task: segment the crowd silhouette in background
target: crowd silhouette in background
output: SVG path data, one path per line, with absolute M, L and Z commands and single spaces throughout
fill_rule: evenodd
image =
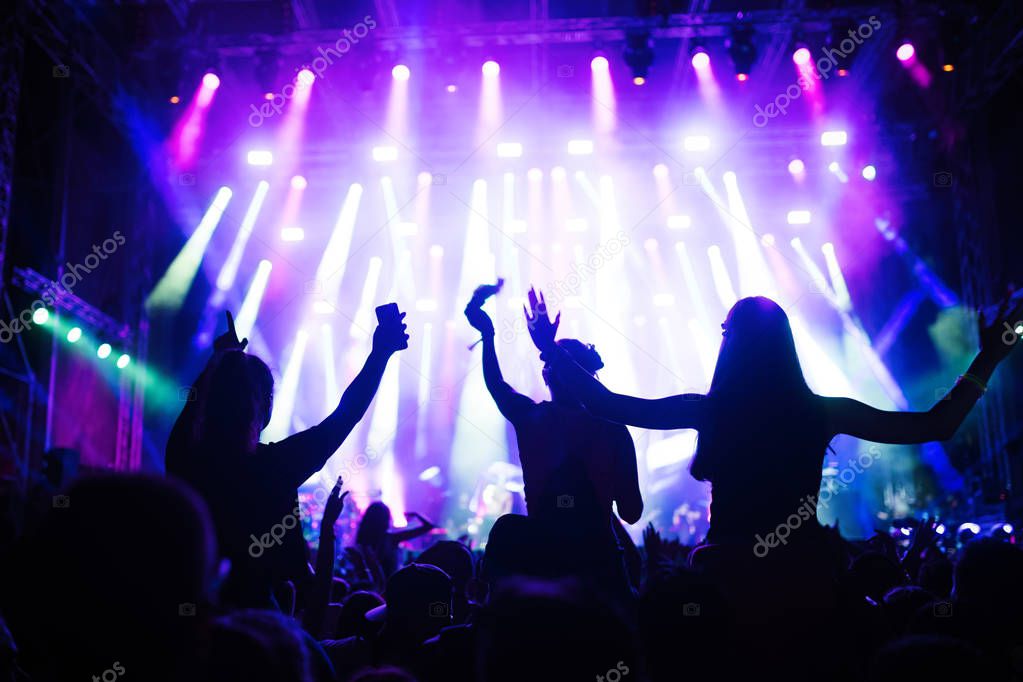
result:
M 408 558 L 401 544 L 432 533 L 435 525 L 416 513 L 413 528 L 392 529 L 390 509 L 376 501 L 364 511 L 353 545 L 338 549 L 335 526 L 345 504 L 344 481 L 338 479 L 324 505 L 315 557 L 303 537 L 297 488 L 325 465 L 367 412 L 390 358 L 409 344 L 403 316 L 380 321 L 364 366 L 323 422 L 276 443 L 259 442 L 273 410 L 273 376 L 265 363 L 246 351 L 230 317 L 166 444 L 166 476 L 116 475 L 80 479 L 43 516 L 4 538 L 0 632 L 0 681 L 144 680 L 328 682 L 332 680 L 446 682 L 524 680 L 671 681 L 688 679 L 893 680 L 1023 680 L 1023 548 L 991 538 L 977 539 L 951 555 L 937 547 L 934 521 L 920 521 L 905 552 L 886 534 L 854 542 L 815 521 L 824 452 L 838 433 L 880 443 L 919 443 L 950 438 L 982 395 L 993 372 L 1016 345 L 1002 341 L 1003 325 L 1023 315 L 1023 305 L 1007 296 L 994 316 L 979 319 L 980 353 L 946 396 L 925 412 L 886 412 L 847 398 L 817 396 L 805 382 L 787 316 L 775 302 L 761 297 L 743 298 L 729 311 L 709 392 L 648 399 L 613 393 L 595 378 L 604 363 L 593 344 L 557 337 L 560 314 L 551 321 L 542 295 L 530 290 L 525 314 L 551 400 L 538 403 L 514 390 L 502 377 L 491 320 L 482 307 L 501 285 L 478 287 L 464 313 L 481 337 L 486 389 L 516 433 L 528 514 L 499 517 L 483 552 L 447 538 Z M 634 446 L 627 425 L 646 429 L 697 429 L 700 438 L 690 473 L 712 485 L 711 527 L 705 543 L 687 547 L 647 526 L 638 548 L 621 525 L 637 523 L 644 509 Z M 802 521 L 764 553 L 756 545 L 803 509 Z

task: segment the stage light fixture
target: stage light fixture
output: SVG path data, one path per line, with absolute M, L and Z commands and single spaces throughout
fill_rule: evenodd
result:
M 848 140 L 847 132 L 843 130 L 833 130 L 831 131 L 826 131 L 821 134 L 820 141 L 822 146 L 842 146 L 846 144 Z
M 788 224 L 793 225 L 809 224 L 811 220 L 811 213 L 807 210 L 793 210 L 788 212 L 787 219 Z
M 32 315 L 32 319 L 35 324 L 40 325 L 44 325 L 48 321 L 50 316 L 49 311 L 45 308 L 37 308 Z
M 316 76 L 314 72 L 307 68 L 303 68 L 298 72 L 296 80 L 299 85 L 303 87 L 309 87 L 315 82 Z
M 300 227 L 283 227 L 280 236 L 282 241 L 289 242 L 296 242 L 304 240 L 304 229 Z
M 129 354 L 123 353 L 117 358 L 116 365 L 118 369 L 123 369 L 129 365 L 131 359 Z
M 108 343 L 103 343 L 96 349 L 97 357 L 101 359 L 105 359 L 111 355 L 112 349 L 111 345 Z
M 372 157 L 374 161 L 382 162 L 393 161 L 397 159 L 398 155 L 398 149 L 392 146 L 379 146 L 372 149 Z
M 247 164 L 254 166 L 270 166 L 273 162 L 273 154 L 268 150 L 250 150 L 247 154 Z
M 629 32 L 626 37 L 626 47 L 623 54 L 623 59 L 632 72 L 634 85 L 642 85 L 647 78 L 649 69 L 654 59 L 653 42 L 649 31 L 642 30 Z
M 757 57 L 757 51 L 753 41 L 753 31 L 747 28 L 735 29 L 726 42 L 726 46 L 736 72 L 736 78 L 741 82 L 747 81 Z
M 291 178 L 290 184 L 292 188 L 298 190 L 304 190 L 307 186 L 307 181 L 305 177 L 300 175 L 296 175 Z
M 876 177 L 876 168 L 872 165 L 867 165 L 862 168 L 861 174 L 864 179 L 868 181 L 873 181 Z
M 593 153 L 594 146 L 592 140 L 570 140 L 567 145 L 567 152 L 571 155 L 588 155 Z
M 496 61 L 488 60 L 482 65 L 482 72 L 484 76 L 491 77 L 495 77 L 499 75 L 500 71 L 500 66 Z
M 896 55 L 899 61 L 905 62 L 911 60 L 915 55 L 915 47 L 908 41 L 901 44 L 896 51 Z
M 503 158 L 517 158 L 522 156 L 523 150 L 521 143 L 511 142 L 497 144 L 497 156 Z
M 799 46 L 793 53 L 792 58 L 794 63 L 801 66 L 810 63 L 812 56 L 810 50 L 804 46 Z
M 696 46 L 692 52 L 691 63 L 694 68 L 698 70 L 707 69 L 710 65 L 710 56 L 702 46 Z
M 75 326 L 70 329 L 67 333 L 66 338 L 69 343 L 76 343 L 81 339 L 82 335 L 82 330 L 79 326 Z
M 653 174 L 657 177 L 662 178 L 667 177 L 669 173 L 669 169 L 666 165 L 662 163 L 657 163 L 653 168 Z
M 209 90 L 216 90 L 221 84 L 220 78 L 214 72 L 207 72 L 202 79 L 202 86 Z
M 710 147 L 710 139 L 708 136 L 700 135 L 696 135 L 692 136 L 686 136 L 684 139 L 684 149 L 687 151 L 707 151 Z
M 169 98 L 169 102 L 176 105 L 176 104 L 180 103 L 180 97 L 176 95 L 173 96 Z
M 528 169 L 527 176 L 530 181 L 537 182 L 541 181 L 543 178 L 543 171 L 539 168 L 533 168 Z
M 799 175 L 805 172 L 805 166 L 804 162 L 800 159 L 796 158 L 791 160 L 788 165 L 788 170 L 790 174 L 795 175 Z
M 399 81 L 407 81 L 410 77 L 410 71 L 409 67 L 403 64 L 398 64 L 392 68 L 392 78 Z
M 607 58 L 601 55 L 598 55 L 591 60 L 591 70 L 596 72 L 599 71 L 609 71 L 609 63 Z
M 454 84 L 448 84 L 446 87 L 446 91 L 449 93 L 453 93 L 457 91 L 457 86 Z

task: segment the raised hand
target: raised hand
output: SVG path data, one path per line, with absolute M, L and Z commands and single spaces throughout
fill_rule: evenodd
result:
M 978 315 L 978 334 L 982 352 L 1000 361 L 1005 358 L 1020 341 L 1020 335 L 1015 331 L 1023 318 L 1023 298 L 1013 299 L 1014 292 L 1011 288 L 1000 303 L 995 314 L 989 317 L 981 310 Z
M 336 483 L 328 497 L 325 504 L 321 524 L 321 529 L 332 529 L 336 523 L 344 504 L 345 500 L 350 493 L 346 491 L 342 493 L 343 479 L 339 476 Z
M 237 334 L 233 317 L 230 311 L 225 311 L 227 321 L 228 329 L 225 333 L 215 339 L 213 345 L 215 351 L 244 350 L 248 343 L 248 338 L 239 340 Z
M 407 326 L 403 321 L 407 313 L 402 312 L 396 320 L 379 323 L 373 335 L 372 346 L 373 352 L 390 355 L 408 347 L 409 336 L 406 332 Z
M 560 322 L 560 311 L 552 324 L 542 292 L 537 292 L 532 288 L 528 291 L 529 309 L 524 309 L 528 329 L 535 346 L 542 352 L 554 346 L 556 333 Z

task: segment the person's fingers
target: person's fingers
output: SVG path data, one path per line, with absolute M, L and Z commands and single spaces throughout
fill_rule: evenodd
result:
M 406 317 L 407 313 L 408 312 L 401 312 L 398 319 L 401 320 L 402 320 Z
M 242 350 L 243 350 L 247 347 L 249 340 L 246 338 L 241 341 L 240 345 Z
M 237 339 L 236 333 L 234 319 L 231 312 L 229 310 L 225 310 L 226 317 L 228 326 L 228 332 L 232 334 Z
M 561 312 L 559 311 L 556 316 L 555 320 L 553 324 L 553 330 L 556 332 L 560 324 L 560 320 Z

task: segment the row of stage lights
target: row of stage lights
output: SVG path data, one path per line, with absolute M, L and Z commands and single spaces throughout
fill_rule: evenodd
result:
M 568 141 L 565 148 L 568 155 L 575 156 L 593 155 L 595 148 L 594 141 L 586 139 L 574 139 Z M 247 151 L 246 162 L 250 166 L 267 167 L 273 165 L 274 156 L 272 150 L 256 149 Z M 703 135 L 690 135 L 683 138 L 683 149 L 688 152 L 701 152 L 711 149 L 712 143 L 710 137 Z M 846 146 L 848 140 L 847 132 L 842 130 L 823 131 L 820 136 L 820 145 L 826 147 Z M 496 146 L 496 156 L 503 158 L 521 158 L 525 150 L 523 144 L 518 142 L 499 142 Z M 374 146 L 371 152 L 372 159 L 378 163 L 397 161 L 399 154 L 398 149 L 393 146 Z M 873 166 L 866 166 L 862 177 L 873 181 L 876 170 Z M 305 179 L 296 175 L 292 182 L 295 189 L 305 189 Z M 794 174 L 803 170 L 801 161 L 793 160 L 799 167 L 795 170 L 790 162 L 789 170 Z M 829 169 L 833 170 L 837 163 L 833 161 Z
M 746 51 L 738 50 L 747 57 L 736 59 L 736 47 L 734 43 L 729 49 L 735 63 L 736 79 L 740 82 L 749 81 L 752 62 Z M 711 66 L 711 57 L 703 46 L 695 46 L 690 61 L 693 68 L 699 72 L 707 72 Z M 639 86 L 646 84 L 649 63 L 642 67 L 642 59 L 638 63 L 626 53 L 625 61 L 633 71 L 632 83 Z M 903 42 L 895 51 L 896 58 L 906 66 L 916 61 L 916 50 L 911 42 Z M 806 67 L 812 63 L 812 52 L 805 46 L 800 46 L 792 53 L 792 60 L 797 66 Z M 596 55 L 590 62 L 591 70 L 596 73 L 608 72 L 611 64 L 605 55 Z M 397 81 L 409 81 L 412 74 L 411 70 L 406 64 L 396 64 L 391 71 L 392 78 Z M 216 73 L 206 72 L 201 80 L 203 88 L 212 92 L 220 87 L 221 81 Z M 500 74 L 500 64 L 493 60 L 486 60 L 480 68 L 484 77 L 495 78 Z M 317 76 L 308 68 L 302 68 L 297 75 L 297 84 L 304 86 L 311 86 Z M 947 73 L 952 72 L 956 69 L 952 63 L 944 63 L 941 69 Z M 450 94 L 458 91 L 457 85 L 450 83 L 444 87 Z M 841 68 L 837 70 L 837 76 L 844 77 L 848 75 L 848 69 Z M 180 104 L 181 98 L 176 95 L 170 98 L 170 104 Z M 264 95 L 269 100 L 275 96 L 269 92 Z
M 72 326 L 67 332 L 65 336 L 67 342 L 71 344 L 76 344 L 83 338 L 84 333 L 81 327 L 77 326 Z M 32 319 L 36 325 L 43 326 L 49 322 L 50 314 L 46 308 L 38 308 L 33 313 Z M 99 359 L 105 360 L 113 356 L 113 348 L 110 343 L 104 342 L 97 346 L 96 354 Z M 120 353 L 117 357 L 115 364 L 118 369 L 124 369 L 131 363 L 131 356 L 127 353 Z

